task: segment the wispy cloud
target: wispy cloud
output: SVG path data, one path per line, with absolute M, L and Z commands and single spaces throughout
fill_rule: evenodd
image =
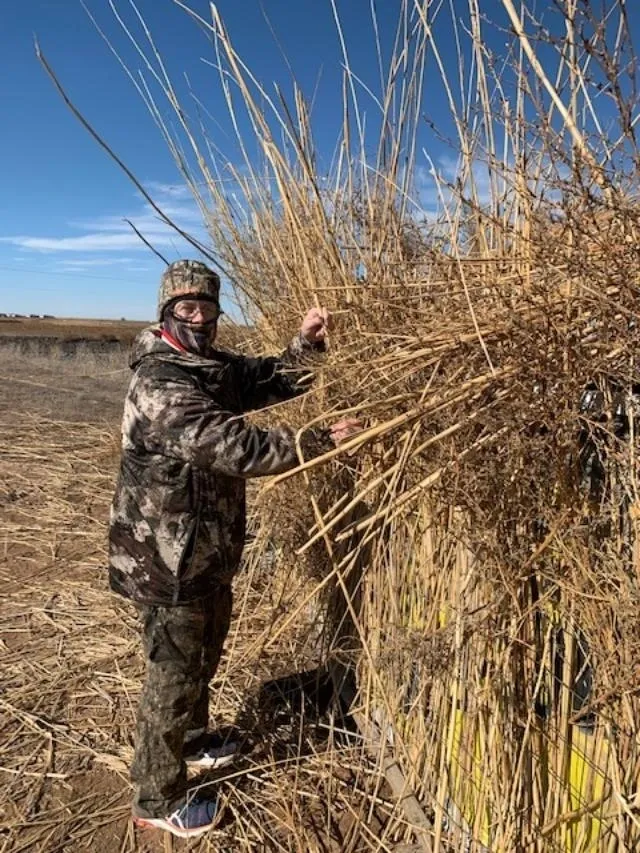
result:
M 131 220 L 141 233 L 169 233 L 177 236 L 175 230 L 160 217 L 150 205 L 144 204 L 141 210 L 131 214 L 104 216 L 87 220 L 72 220 L 68 225 L 73 228 L 93 232 L 106 233 L 132 233 L 131 228 L 124 219 Z M 165 215 L 183 230 L 196 229 L 202 230 L 202 215 L 195 203 L 191 204 L 170 202 L 158 205 Z
M 71 269 L 75 268 L 106 267 L 117 265 L 130 264 L 135 262 L 135 259 L 131 257 L 107 257 L 101 258 L 65 259 L 59 262 L 61 266 Z
M 129 219 L 143 236 L 156 248 L 172 248 L 179 252 L 187 245 L 177 232 L 163 220 L 146 201 L 132 210 L 124 211 L 122 215 L 105 215 L 86 220 L 72 220 L 67 225 L 67 232 L 85 232 L 79 234 L 35 235 L 21 234 L 0 237 L 0 242 L 10 244 L 28 252 L 71 254 L 76 253 L 100 254 L 105 253 L 149 251 L 124 219 Z M 152 195 L 165 215 L 181 229 L 201 241 L 206 242 L 207 236 L 202 221 L 202 215 L 195 202 L 190 199 L 188 187 L 157 183 L 151 185 Z M 105 258 L 95 260 L 95 266 L 108 262 Z M 84 258 L 77 266 L 88 266 Z
M 183 184 L 173 184 L 151 181 L 146 185 L 146 189 L 154 200 L 158 197 L 178 199 L 192 199 L 191 191 L 187 185 Z
M 492 188 L 489 167 L 485 161 L 479 160 L 474 161 L 470 175 L 465 175 L 464 186 L 461 185 L 462 175 L 460 158 L 444 153 L 432 164 L 418 164 L 414 170 L 414 202 L 427 219 L 443 213 L 444 209 L 457 202 L 459 194 L 469 198 L 472 185 L 477 201 L 481 206 L 490 203 L 492 196 Z M 457 191 L 452 190 L 457 187 Z
M 78 237 L 33 237 L 22 235 L 0 238 L 1 242 L 10 243 L 23 249 L 44 252 L 74 252 L 78 251 L 91 252 L 132 250 L 140 247 L 140 240 L 133 232 L 129 234 L 108 234 L 92 233 Z M 151 239 L 154 245 L 170 246 L 172 241 L 167 235 L 154 234 Z

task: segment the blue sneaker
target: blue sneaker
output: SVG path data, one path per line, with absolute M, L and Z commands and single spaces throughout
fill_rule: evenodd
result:
M 230 763 L 237 757 L 240 751 L 240 744 L 238 739 L 230 735 L 225 737 L 217 733 L 213 732 L 204 734 L 192 742 L 185 744 L 183 758 L 187 766 L 211 769 L 221 768 Z
M 156 828 L 165 830 L 178 837 L 186 838 L 199 836 L 211 829 L 214 825 L 218 809 L 217 799 L 211 799 L 195 797 L 187 799 L 186 803 L 167 816 L 160 818 L 152 818 L 133 816 L 134 825 L 143 828 Z

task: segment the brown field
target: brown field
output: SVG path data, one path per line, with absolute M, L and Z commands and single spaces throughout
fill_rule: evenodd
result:
M 52 319 L 0 319 L 0 397 L 3 407 L 18 412 L 36 413 L 58 420 L 89 421 L 113 426 L 119 422 L 129 374 L 127 363 L 129 347 L 136 335 L 148 324 L 143 322 L 102 320 Z M 243 348 L 246 329 L 225 323 L 220 331 L 220 339 L 225 346 Z M 71 349 L 71 357 L 64 349 Z
M 121 330 L 117 329 L 117 339 L 110 342 L 94 337 L 97 326 L 79 324 L 48 326 L 46 335 L 37 335 L 29 320 L 16 331 L 6 332 L 4 326 L 0 325 L 0 397 L 3 414 L 10 412 L 16 415 L 36 415 L 58 421 L 82 421 L 113 425 L 117 423 L 121 414 L 123 397 L 128 379 L 127 357 L 128 343 L 120 342 Z M 66 357 L 56 339 L 67 344 L 81 345 L 80 353 L 72 357 Z
M 131 342 L 137 333 L 149 323 L 143 321 L 109 320 L 90 320 L 74 318 L 0 318 L 0 336 L 25 336 L 67 338 L 81 337 L 88 339 L 116 339 L 125 343 Z

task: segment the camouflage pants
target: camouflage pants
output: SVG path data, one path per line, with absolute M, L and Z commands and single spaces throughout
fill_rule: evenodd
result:
M 174 607 L 140 606 L 144 645 L 147 661 L 147 671 L 138 711 L 135 754 L 130 776 L 135 785 L 134 811 L 138 816 L 161 817 L 171 812 L 184 797 L 186 790 L 186 766 L 183 760 L 183 745 L 208 727 L 208 685 L 217 668 L 230 624 L 232 597 L 230 586 L 219 586 L 215 593 L 202 600 Z

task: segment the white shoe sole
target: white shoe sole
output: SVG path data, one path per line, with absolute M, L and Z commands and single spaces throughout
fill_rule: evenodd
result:
M 215 824 L 212 823 L 202 827 L 180 829 L 180 828 L 168 823 L 165 819 L 156 819 L 133 816 L 133 824 L 140 828 L 150 828 L 161 829 L 181 838 L 190 838 L 199 836 L 211 830 Z
M 211 758 L 185 759 L 186 766 L 190 768 L 215 769 L 219 769 L 232 763 L 237 757 L 237 751 L 227 756 L 220 756 L 216 758 Z

